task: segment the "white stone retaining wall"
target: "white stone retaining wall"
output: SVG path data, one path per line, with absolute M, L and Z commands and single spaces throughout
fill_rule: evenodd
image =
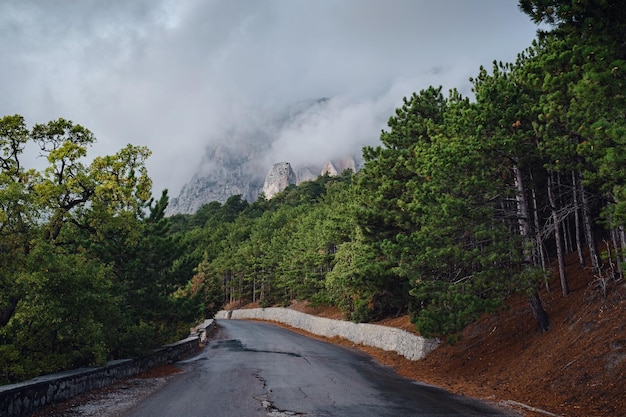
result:
M 355 343 L 378 348 L 388 351 L 393 351 L 411 360 L 423 359 L 426 355 L 438 346 L 439 341 L 435 339 L 427 339 L 397 328 L 363 323 L 357 323 L 314 316 L 286 308 L 258 308 L 254 309 L 224 310 L 217 312 L 215 319 L 254 319 L 278 322 L 318 335 L 331 338 L 336 336 L 346 339 Z

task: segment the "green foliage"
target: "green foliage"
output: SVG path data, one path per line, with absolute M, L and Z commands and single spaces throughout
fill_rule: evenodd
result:
M 430 281 L 425 281 L 413 289 L 411 293 L 415 298 L 415 303 L 427 307 L 416 309 L 412 314 L 412 319 L 424 337 L 450 337 L 452 341 L 460 331 L 484 313 L 496 311 L 502 304 L 502 297 L 488 297 L 484 295 L 485 287 L 495 285 L 492 277 L 486 278 L 479 275 L 465 278 L 456 282 Z
M 362 149 L 366 164 L 360 172 L 323 177 L 287 188 L 269 201 L 262 196 L 252 204 L 235 195 L 223 204 L 211 202 L 192 215 L 164 216 L 168 198 L 165 191 L 158 200 L 151 199 L 151 181 L 144 166 L 150 150 L 130 145 L 113 155 L 97 157 L 87 164 L 87 151 L 96 139 L 90 131 L 63 118 L 28 129 L 21 115 L 5 116 L 0 121 L 0 382 L 14 381 L 41 373 L 141 353 L 185 333 L 191 323 L 203 316 L 210 317 L 226 303 L 258 302 L 260 306 L 287 305 L 294 300 L 334 304 L 350 319 L 361 322 L 409 312 L 422 335 L 458 339 L 461 329 L 484 313 L 495 311 L 513 291 L 528 295 L 533 308 L 542 306 L 536 292 L 546 282 L 545 257 L 554 255 L 558 227 L 571 236 L 581 233 L 579 223 L 608 227 L 617 263 L 624 263 L 623 228 L 626 224 L 626 94 L 626 55 L 623 44 L 626 7 L 617 1 L 520 0 L 520 8 L 534 20 L 552 25 L 513 63 L 494 63 L 489 71 L 482 66 L 473 81 L 473 101 L 454 90 L 444 97 L 441 87 L 429 87 L 404 99 L 381 134 L 381 145 Z M 49 164 L 41 172 L 23 167 L 22 155 L 27 145 L 37 145 Z M 591 248 L 594 238 L 585 226 L 585 241 Z M 549 190 L 545 178 L 555 180 Z
M 359 219 L 371 242 L 379 239 L 382 256 L 393 276 L 389 278 L 402 286 L 405 282 L 413 298 L 406 301 L 411 307 L 416 324 L 422 333 L 432 335 L 445 335 L 456 332 L 481 314 L 500 304 L 508 289 L 506 279 L 499 283 L 500 271 L 514 268 L 519 249 L 499 211 L 507 192 L 507 181 L 501 175 L 506 158 L 494 157 L 493 146 L 477 135 L 477 108 L 453 91 L 447 100 L 430 100 L 433 91 L 423 91 L 421 96 L 415 96 L 397 113 L 403 116 L 392 120 L 390 132 L 383 134 L 383 138 L 394 137 L 394 143 L 403 143 L 406 148 L 378 148 L 375 158 L 370 159 L 358 184 L 364 199 L 364 214 Z M 425 128 L 416 140 L 399 140 L 404 133 L 415 138 L 413 123 L 417 119 Z M 435 106 L 429 112 L 423 108 L 425 101 Z M 435 118 L 420 119 L 422 114 L 439 115 Z M 397 120 L 407 121 L 408 129 Z M 417 112 L 410 116 L 405 112 Z
M 336 306 L 340 308 L 348 319 L 357 322 L 366 322 L 382 318 L 390 314 L 396 314 L 406 309 L 406 298 L 408 289 L 404 280 L 391 272 L 391 264 L 384 256 L 376 245 L 368 244 L 362 234 L 357 230 L 354 239 L 340 245 L 336 255 L 335 266 L 326 278 L 326 287 L 328 296 Z
M 556 226 L 571 235 L 579 233 L 581 218 L 588 223 L 600 213 L 606 225 L 619 233 L 626 219 L 624 95 L 625 56 L 623 46 L 624 5 L 613 1 L 521 0 L 519 7 L 536 21 L 553 25 L 553 30 L 546 31 L 513 63 L 494 62 L 490 70 L 482 66 L 473 81 L 473 101 L 453 89 L 446 98 L 439 87 L 429 87 L 404 99 L 381 135 L 381 145 L 364 148 L 365 167 L 357 174 L 333 178 L 326 176 L 284 190 L 272 199 L 261 198 L 232 217 L 209 221 L 224 208 L 214 203 L 197 214 L 203 220 L 184 219 L 186 225 L 202 225 L 202 232 L 193 233 L 203 242 L 204 256 L 198 270 L 212 300 L 221 284 L 225 302 L 258 302 L 262 305 L 285 304 L 300 298 L 337 305 L 350 320 L 365 321 L 409 311 L 422 334 L 456 338 L 462 328 L 485 312 L 495 311 L 513 291 L 528 294 L 539 308 L 537 290 L 546 280 L 546 257 L 554 255 Z M 554 189 L 547 190 L 546 178 L 557 178 Z M 551 204 L 548 191 L 557 195 Z M 589 246 L 594 240 L 585 233 Z
M 563 37 L 584 38 L 596 38 L 596 42 L 604 43 L 614 41 L 622 42 L 624 30 L 626 23 L 626 6 L 619 0 L 586 0 L 582 1 L 560 0 L 520 0 L 519 5 L 521 10 L 530 16 L 535 23 L 547 23 L 554 28 L 548 32 L 540 32 L 544 35 L 549 34 Z
M 20 352 L 19 360 L 2 363 L 2 374 L 8 380 L 20 379 L 41 373 L 47 373 L 90 364 L 104 364 L 112 341 L 106 328 L 109 318 L 115 314 L 117 297 L 111 292 L 110 271 L 105 265 L 82 254 L 67 253 L 63 248 L 56 247 L 44 242 L 38 242 L 29 253 L 26 269 L 30 271 L 22 273 L 17 277 L 16 284 L 25 289 L 17 310 L 6 326 L 0 329 L 0 339 L 7 350 L 16 350 Z
M 426 335 L 453 336 L 483 313 L 493 311 L 514 291 L 533 296 L 546 280 L 545 256 L 553 255 L 556 237 L 553 213 L 570 235 L 579 233 L 578 218 L 590 219 L 601 213 L 605 224 L 618 231 L 626 219 L 624 160 L 624 78 L 625 60 L 618 18 L 626 9 L 615 1 L 570 3 L 558 0 L 522 0 L 519 7 L 537 21 L 554 25 L 554 30 L 545 32 L 513 63 L 494 62 L 490 70 L 481 67 L 473 83 L 474 101 L 453 90 L 445 98 L 440 87 L 429 87 L 404 99 L 402 104 L 389 119 L 388 130 L 382 132 L 380 146 L 364 148 L 365 167 L 349 179 L 326 177 L 286 189 L 271 200 L 261 198 L 233 218 L 223 219 L 220 234 L 205 233 L 205 255 L 199 269 L 215 287 L 221 281 L 226 301 L 258 301 L 261 305 L 286 304 L 297 297 L 338 305 L 348 318 L 361 322 L 410 310 L 417 327 Z M 557 178 L 556 199 L 557 208 L 549 202 L 546 178 Z M 580 208 L 582 197 L 589 207 Z
M 163 217 L 168 198 L 165 192 L 157 203 L 150 199 L 151 183 L 144 164 L 150 153 L 146 148 L 129 145 L 113 155 L 94 158 L 90 164 L 86 164 L 87 149 L 96 139 L 88 129 L 63 119 L 36 125 L 29 132 L 22 117 L 17 115 L 0 118 L 0 324 L 0 383 L 13 382 L 40 374 L 92 364 L 101 364 L 110 358 L 140 353 L 188 332 L 189 326 L 201 316 L 201 301 L 188 296 L 183 291 L 192 275 L 174 267 L 183 248 L 169 231 L 169 221 Z M 43 171 L 26 170 L 21 162 L 27 145 L 37 145 L 49 164 Z
M 216 221 L 207 221 L 198 235 L 205 251 L 193 284 L 194 291 L 213 305 L 217 296 L 223 295 L 223 302 L 241 302 L 252 301 L 264 306 L 277 304 L 286 305 L 295 299 L 324 298 L 325 287 L 324 282 L 327 273 L 333 268 L 335 253 L 339 244 L 348 239 L 347 227 L 354 227 L 347 211 L 348 197 L 345 193 L 351 181 L 351 173 L 347 172 L 337 177 L 323 176 L 314 181 L 304 183 L 297 187 L 289 187 L 269 201 L 261 198 L 256 202 L 241 208 L 234 217 L 220 217 L 219 213 L 228 206 L 228 202 L 221 206 L 212 204 Z

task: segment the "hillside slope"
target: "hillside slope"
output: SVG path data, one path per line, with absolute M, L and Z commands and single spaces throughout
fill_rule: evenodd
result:
M 423 360 L 414 362 L 392 353 L 369 347 L 357 346 L 384 364 L 392 367 L 403 376 L 445 388 L 455 393 L 484 399 L 523 413 L 526 417 L 553 416 L 583 417 L 626 416 L 626 285 L 623 281 L 612 287 L 605 300 L 594 286 L 594 278 L 585 270 L 581 271 L 574 256 L 566 260 L 572 293 L 564 299 L 556 281 L 551 284 L 552 292 L 542 291 L 542 298 L 551 317 L 551 329 L 545 334 L 538 333 L 526 300 L 516 295 L 508 301 L 506 310 L 498 314 L 486 315 L 464 330 L 462 339 L 455 345 L 442 345 Z M 35 415 L 40 417 L 69 416 L 68 407 L 95 402 L 91 393 L 56 407 L 48 408 Z M 290 307 L 311 314 L 337 319 L 341 319 L 341 313 L 335 308 L 312 307 L 303 302 L 296 302 Z M 380 324 L 414 330 L 406 315 L 398 318 L 383 320 Z M 152 378 L 170 374 L 173 370 L 160 368 L 145 377 Z M 118 387 L 107 388 L 101 395 L 107 396 L 111 390 L 119 393 L 127 389 Z M 335 339 L 331 342 L 355 347 L 352 343 Z
M 541 295 L 551 319 L 550 331 L 541 335 L 537 330 L 525 297 L 515 296 L 508 300 L 506 310 L 498 314 L 486 315 L 466 329 L 461 340 L 453 346 L 443 345 L 430 354 L 424 361 L 412 362 L 393 354 L 370 348 L 360 347 L 377 358 L 380 362 L 393 367 L 404 376 L 443 387 L 453 392 L 495 401 L 516 401 L 559 416 L 626 416 L 626 286 L 623 281 L 611 287 L 605 300 L 588 271 L 579 269 L 576 256 L 567 259 L 571 294 L 564 299 L 557 281 L 551 283 L 552 291 L 543 290 Z M 294 308 L 310 313 L 338 318 L 336 310 L 317 309 L 296 304 Z M 412 329 L 407 316 L 379 323 L 408 329 Z M 550 415 L 545 413 L 524 410 L 527 416 Z

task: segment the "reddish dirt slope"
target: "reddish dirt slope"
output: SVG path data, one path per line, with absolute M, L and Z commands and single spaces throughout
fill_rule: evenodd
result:
M 626 416 L 626 286 L 623 281 L 611 288 L 605 300 L 594 286 L 594 278 L 586 271 L 581 271 L 574 256 L 567 263 L 571 294 L 563 299 L 557 282 L 551 283 L 552 292 L 542 291 L 541 295 L 551 319 L 551 328 L 547 333 L 538 334 L 526 300 L 517 296 L 507 301 L 508 309 L 502 313 L 485 316 L 464 330 L 462 339 L 454 346 L 442 345 L 423 360 L 413 362 L 391 353 L 368 347 L 356 346 L 343 340 L 333 338 L 332 342 L 358 348 L 367 352 L 384 364 L 395 368 L 397 372 L 407 377 L 442 387 L 459 394 L 485 399 L 502 405 L 505 400 L 513 409 L 531 417 L 551 415 L 574 417 Z M 305 303 L 294 303 L 291 308 L 311 314 L 338 319 L 342 314 L 335 308 L 310 307 Z M 382 324 L 414 331 L 407 316 L 381 321 Z M 35 416 L 67 416 L 68 403 L 41 411 Z M 177 371 L 171 367 L 161 367 L 143 377 L 163 376 Z M 90 402 L 89 397 L 83 395 L 69 404 Z M 523 405 L 515 405 L 510 400 Z
M 571 257 L 567 264 L 571 295 L 563 297 L 558 282 L 551 283 L 552 291 L 543 290 L 541 295 L 551 320 L 550 331 L 541 335 L 537 330 L 527 302 L 523 297 L 515 296 L 508 300 L 506 311 L 493 315 L 486 315 L 465 330 L 462 339 L 453 346 L 443 345 L 430 354 L 425 360 L 412 362 L 393 354 L 370 348 L 359 347 L 374 356 L 382 363 L 393 367 L 402 375 L 442 387 L 454 392 L 495 401 L 515 401 L 547 412 L 534 412 L 521 408 L 528 417 L 553 414 L 564 416 L 626 416 L 626 286 L 623 281 L 611 288 L 605 299 L 594 286 L 594 278 L 586 271 L 579 268 L 576 258 Z M 292 307 L 302 311 L 337 318 L 338 311 L 312 308 L 300 303 Z M 380 323 L 411 330 L 412 326 L 406 316 Z

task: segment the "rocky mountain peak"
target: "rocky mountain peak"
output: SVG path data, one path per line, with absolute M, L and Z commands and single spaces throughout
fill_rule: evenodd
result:
M 333 161 L 328 161 L 322 170 L 321 174 L 324 175 L 335 176 L 339 173 L 337 169 L 332 162 Z
M 364 161 L 360 158 L 352 156 L 346 157 L 330 161 L 321 167 L 310 166 L 300 169 L 293 170 L 291 164 L 284 162 L 278 163 L 273 166 L 266 177 L 263 189 L 266 198 L 270 199 L 289 185 L 294 184 L 299 185 L 301 182 L 314 180 L 321 175 L 337 176 L 349 168 L 356 173 L 362 166 Z
M 297 177 L 289 162 L 278 162 L 280 163 L 275 163 L 265 178 L 263 189 L 262 191 L 267 199 L 271 199 L 275 195 L 286 188 L 289 185 L 297 183 Z
M 284 138 L 294 138 L 284 132 L 298 132 L 305 126 L 316 126 L 310 121 L 325 117 L 324 113 L 331 100 L 325 98 L 299 102 L 284 111 L 273 114 L 267 114 L 225 131 L 223 137 L 213 139 L 205 148 L 197 150 L 203 153 L 203 157 L 194 175 L 182 188 L 177 198 L 172 198 L 166 212 L 167 215 L 195 213 L 202 205 L 215 201 L 223 203 L 233 195 L 240 195 L 249 202 L 254 202 L 263 191 L 267 199 L 271 198 L 291 184 L 298 184 L 316 179 L 320 175 L 337 175 L 349 168 L 357 172 L 363 164 L 362 158 L 352 156 L 342 157 L 346 154 L 345 147 L 324 164 L 320 157 L 312 153 L 310 161 L 302 161 L 303 157 L 299 154 L 297 167 L 284 156 L 278 156 L 273 161 L 272 150 L 295 147 Z M 320 154 L 333 154 L 322 147 L 331 145 L 320 143 Z M 280 158 L 286 162 L 276 163 L 267 171 L 269 165 Z M 347 153 L 360 154 L 360 146 Z

